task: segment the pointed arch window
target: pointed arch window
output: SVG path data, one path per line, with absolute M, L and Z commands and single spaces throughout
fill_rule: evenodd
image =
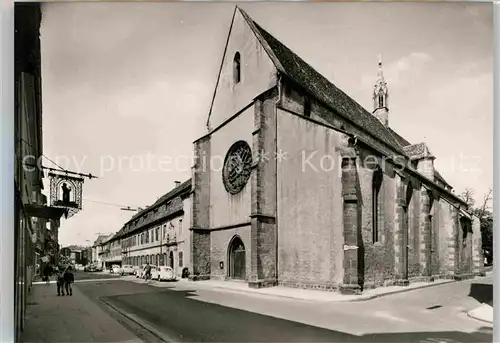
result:
M 372 228 L 373 226 L 372 235 L 372 239 L 373 243 L 379 242 L 379 221 L 380 199 L 380 193 L 383 177 L 382 169 L 378 168 L 373 172 L 372 187 Z
M 238 52 L 236 52 L 233 62 L 233 71 L 234 83 L 236 84 L 240 82 L 241 80 L 241 62 L 240 53 Z
M 382 108 L 380 107 L 384 107 L 384 96 L 381 92 L 378 96 L 379 107 Z

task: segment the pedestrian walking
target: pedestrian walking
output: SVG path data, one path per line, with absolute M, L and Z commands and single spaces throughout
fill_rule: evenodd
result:
M 69 265 L 64 274 L 64 285 L 66 293 L 66 295 L 68 295 L 72 296 L 72 289 L 71 284 L 74 283 L 74 275 L 72 271 L 72 267 L 70 266 Z
M 52 273 L 52 268 L 48 263 L 43 269 L 43 281 L 45 281 L 48 286 L 50 283 L 50 277 Z
M 57 290 L 58 296 L 64 296 L 64 273 L 62 268 L 60 266 L 59 269 L 58 268 L 56 276 Z
M 149 263 L 147 263 L 145 269 L 145 281 L 151 280 L 151 267 Z

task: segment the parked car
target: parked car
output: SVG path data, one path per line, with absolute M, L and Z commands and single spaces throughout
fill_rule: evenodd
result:
M 156 267 L 154 273 L 152 271 L 152 279 L 155 279 L 159 281 L 172 281 L 176 280 L 175 274 L 173 269 L 171 267 L 165 266 L 161 266 L 156 269 Z
M 135 274 L 137 278 L 142 278 L 142 274 L 146 265 L 141 265 L 143 266 L 137 266 L 136 268 L 136 272 Z
M 111 273 L 116 274 L 120 274 L 122 273 L 122 269 L 121 266 L 117 265 L 113 265 L 111 269 Z
M 134 275 L 135 271 L 134 267 L 131 265 L 125 265 L 122 267 L 121 274 L 122 275 Z

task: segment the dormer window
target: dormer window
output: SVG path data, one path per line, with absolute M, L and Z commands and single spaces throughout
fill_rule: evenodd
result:
M 240 53 L 238 52 L 236 52 L 233 62 L 233 71 L 234 83 L 236 84 L 240 82 L 241 80 L 241 66 Z

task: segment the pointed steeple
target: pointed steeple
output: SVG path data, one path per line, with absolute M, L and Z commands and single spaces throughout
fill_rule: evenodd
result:
M 376 82 L 374 86 L 373 96 L 374 106 L 373 114 L 386 126 L 388 126 L 388 114 L 389 110 L 388 105 L 388 88 L 383 74 L 382 61 L 382 57 L 383 56 L 379 55 L 378 70 L 377 78 Z

